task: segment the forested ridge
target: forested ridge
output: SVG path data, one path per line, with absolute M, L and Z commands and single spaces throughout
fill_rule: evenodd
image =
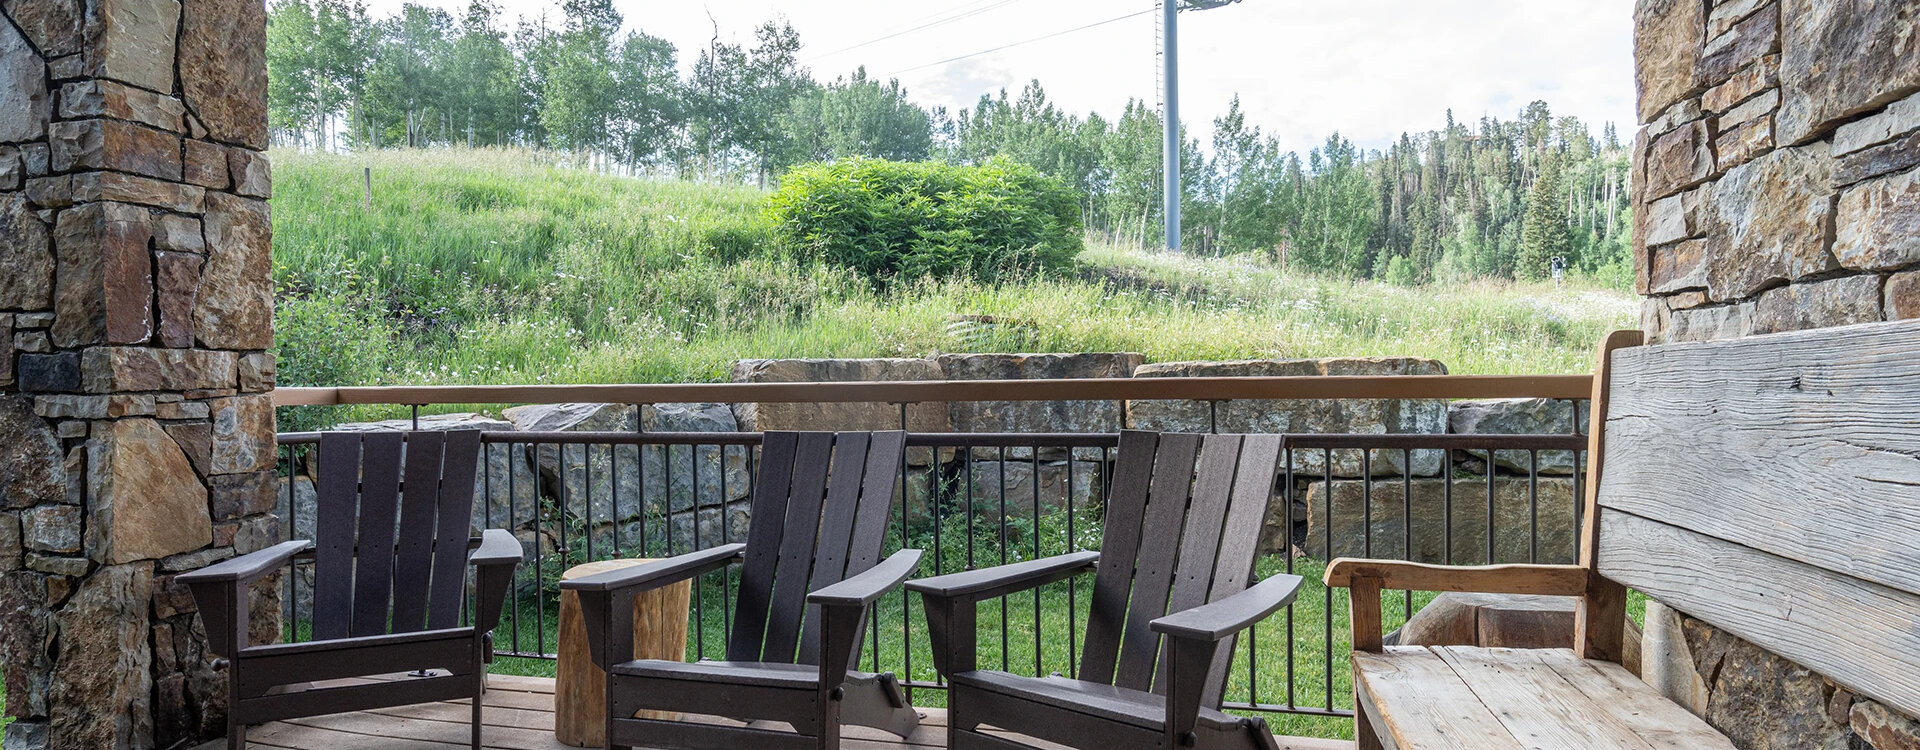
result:
M 1015 94 L 1002 90 L 961 111 L 922 107 L 895 81 L 879 81 L 860 69 L 825 81 L 801 63 L 802 39 L 788 23 L 764 22 L 745 45 L 720 40 L 688 51 L 640 31 L 628 32 L 610 0 L 564 0 L 554 15 L 508 21 L 490 0 L 473 0 L 462 16 L 410 3 L 393 17 L 373 19 L 357 0 L 275 0 L 269 22 L 270 118 L 277 146 L 314 150 L 501 145 L 558 151 L 581 168 L 702 181 L 770 184 L 795 165 L 852 157 L 982 163 L 1001 157 L 1027 163 L 1079 189 L 1085 226 L 1116 241 L 1152 245 L 1160 233 L 1161 121 L 1152 101 L 1130 101 L 1117 117 L 1066 112 L 1051 102 L 1037 79 Z M 1511 120 L 1489 116 L 1410 134 L 1384 148 L 1363 150 L 1337 133 L 1303 156 L 1287 150 L 1245 118 L 1237 98 L 1214 124 L 1211 144 L 1189 139 L 1183 153 L 1185 237 L 1189 250 L 1205 254 L 1256 253 L 1289 268 L 1410 284 L 1478 277 L 1545 278 L 1553 258 L 1565 258 L 1572 270 L 1620 286 L 1629 278 L 1628 153 L 1611 123 L 1596 132 L 1578 118 L 1554 116 L 1545 102 L 1533 102 Z M 681 57 L 694 58 L 682 76 Z

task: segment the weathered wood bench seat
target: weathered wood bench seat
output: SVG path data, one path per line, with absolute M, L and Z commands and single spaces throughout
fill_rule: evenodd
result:
M 1444 567 L 1393 561 L 1344 559 L 1329 564 L 1326 583 L 1350 589 L 1357 748 L 1531 748 L 1732 750 L 1736 743 L 1620 666 L 1627 589 L 1641 592 L 1911 716 L 1920 714 L 1920 523 L 1920 320 L 1753 337 L 1736 341 L 1641 346 L 1637 332 L 1616 333 L 1603 345 L 1592 407 L 1591 464 L 1582 521 L 1580 564 Z M 1574 649 L 1388 648 L 1381 645 L 1380 596 L 1386 589 L 1579 596 Z
M 1698 750 L 1732 750 L 1734 745 L 1704 721 L 1663 697 L 1617 663 L 1579 658 L 1571 649 L 1496 649 L 1462 646 L 1390 647 L 1379 653 L 1355 653 L 1356 688 L 1379 712 L 1380 735 L 1395 738 L 1395 747 L 1501 750 L 1524 748 L 1688 748 Z

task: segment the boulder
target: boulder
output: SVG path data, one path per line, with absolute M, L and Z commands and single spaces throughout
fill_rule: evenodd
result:
M 180 88 L 187 103 L 212 139 L 264 151 L 267 146 L 267 67 L 265 61 L 266 18 L 265 5 L 248 0 L 187 0 L 184 6 L 179 49 Z
M 152 419 L 126 419 L 97 427 L 87 445 L 87 496 L 89 501 L 86 538 L 87 555 L 96 562 L 112 565 L 160 558 L 200 549 L 213 541 L 213 523 L 207 514 L 207 490 L 178 444 Z
M 152 295 L 149 212 L 141 207 L 118 203 L 95 203 L 60 212 L 54 234 L 60 249 L 53 303 L 58 315 L 51 330 L 54 344 L 65 347 L 102 343 L 144 343 L 153 332 L 151 309 Z
M 1714 677 L 1704 719 L 1731 738 L 1737 747 L 1766 748 L 1793 748 L 1801 750 L 1850 750 L 1851 729 L 1844 721 L 1836 722 L 1827 710 L 1829 689 L 1823 677 L 1745 641 L 1733 639 L 1713 673 Z
M 1372 557 L 1452 564 L 1518 563 L 1569 564 L 1577 558 L 1574 487 L 1571 478 L 1540 478 L 1537 508 L 1529 502 L 1531 481 L 1526 478 L 1492 478 L 1494 540 L 1492 559 L 1488 560 L 1488 477 L 1459 476 L 1450 481 L 1439 479 L 1336 481 L 1329 505 L 1325 482 L 1314 482 L 1305 493 L 1307 527 L 1301 549 L 1314 558 Z M 1368 539 L 1367 508 L 1371 508 L 1371 544 Z M 1537 555 L 1531 531 L 1537 525 Z M 1410 509 L 1412 526 L 1406 522 Z
M 24 196 L 14 193 L 0 196 L 0 236 L 6 239 L 0 243 L 0 308 L 34 310 L 51 309 L 55 260 L 51 250 L 48 228 L 28 206 Z
M 1124 403 L 1119 401 L 1001 401 L 997 402 L 953 402 L 948 405 L 952 430 L 964 433 L 1116 432 L 1124 426 Z M 1071 353 L 1063 354 L 944 354 L 936 359 L 948 380 L 990 380 L 1128 378 L 1144 361 L 1143 355 L 1132 353 Z M 1011 457 L 1027 457 L 1032 450 L 1023 447 L 1008 451 Z M 1042 449 L 1043 456 L 1065 457 L 1065 451 Z M 975 455 L 998 454 L 991 449 L 980 449 Z
M 0 395 L 0 434 L 8 437 L 0 443 L 0 508 L 17 509 L 47 503 L 65 502 L 67 477 L 64 467 L 64 457 L 57 436 L 49 423 L 35 414 L 32 398 L 15 395 Z
M 1838 203 L 1834 252 L 1840 264 L 1849 269 L 1874 271 L 1891 269 L 1920 263 L 1920 172 L 1910 171 L 1887 176 L 1858 185 L 1842 193 Z
M 1400 434 L 1405 433 L 1440 434 L 1447 431 L 1447 408 L 1444 400 L 1380 400 L 1244 400 L 1221 402 L 1217 409 L 1217 425 L 1213 423 L 1214 411 L 1206 401 L 1174 400 L 1136 400 L 1127 402 L 1128 428 L 1146 430 L 1205 433 L 1216 427 L 1222 433 Z M 1322 359 L 1158 363 L 1140 366 L 1134 373 L 1134 378 L 1175 377 L 1437 375 L 1446 373 L 1445 365 L 1435 360 L 1415 358 L 1334 358 Z M 1406 471 L 1404 455 L 1399 450 L 1377 450 L 1371 455 L 1370 468 L 1375 475 L 1399 475 Z M 1324 452 L 1303 449 L 1292 457 L 1293 470 L 1304 478 L 1326 475 Z M 1334 477 L 1359 477 L 1364 463 L 1359 450 L 1332 451 Z M 1438 451 L 1414 451 L 1412 473 L 1418 476 L 1438 475 L 1444 462 Z
M 61 637 L 48 692 L 51 748 L 148 747 L 151 741 L 151 657 L 148 622 L 153 576 L 151 561 L 102 567 L 86 578 L 54 619 L 60 633 L 87 632 L 87 637 Z
M 699 446 L 634 446 L 541 445 L 534 448 L 545 493 L 557 503 L 563 503 L 575 521 L 593 526 L 634 521 L 644 512 L 656 516 L 745 499 L 751 492 L 747 450 L 739 447 Z M 516 407 L 502 413 L 521 432 L 636 432 L 635 406 L 618 404 L 559 404 Z M 647 432 L 739 432 L 731 410 L 724 404 L 665 404 L 647 406 L 644 411 Z
M 51 110 L 51 104 L 44 63 L 27 39 L 10 24 L 0 24 L 0 143 L 12 143 L 34 140 L 45 134 Z
M 1755 304 L 1751 333 L 1758 334 L 1840 326 L 1881 320 L 1881 279 L 1873 275 L 1855 275 L 1778 287 L 1764 291 Z
M 272 347 L 271 230 L 267 201 L 213 192 L 205 195 L 206 213 L 203 225 L 205 243 L 209 254 L 195 298 L 193 323 L 197 337 L 208 348 L 242 350 L 264 350 Z
M 1654 139 L 1646 158 L 1647 183 L 1643 195 L 1646 200 L 1654 200 L 1666 197 L 1704 182 L 1712 175 L 1714 167 L 1711 136 L 1706 121 L 1699 120 Z
M 1645 626 L 1640 641 L 1641 667 L 1640 674 L 1643 680 L 1662 695 L 1697 715 L 1705 715 L 1709 694 L 1708 686 L 1696 668 L 1695 659 L 1683 625 L 1684 616 L 1654 599 L 1647 599 L 1645 613 Z
M 1698 55 L 1705 19 L 1705 4 L 1696 0 L 1640 0 L 1634 8 L 1636 80 L 1638 86 L 1639 122 L 1648 123 L 1673 104 L 1690 97 L 1699 90 Z
M 1920 722 L 1893 712 L 1884 705 L 1871 700 L 1861 699 L 1854 702 L 1849 709 L 1849 725 L 1855 735 L 1877 750 L 1920 750 Z
M 1892 274 L 1888 279 L 1884 294 L 1883 306 L 1886 318 L 1890 320 L 1899 320 L 1920 318 L 1920 271 Z
M 1474 401 L 1456 401 L 1449 404 L 1449 432 L 1455 434 L 1571 434 L 1584 431 L 1589 420 L 1588 402 L 1535 398 L 1511 398 Z M 1539 451 L 1537 467 L 1540 474 L 1565 475 L 1574 473 L 1576 455 L 1573 451 Z M 1496 465 L 1501 468 L 1527 474 L 1535 465 L 1533 456 L 1523 450 L 1499 450 L 1494 452 Z M 1458 453 L 1485 459 L 1486 451 L 1468 450 Z
M 1716 301 L 1744 299 L 1766 287 L 1839 268 L 1826 245 L 1833 226 L 1831 188 L 1832 164 L 1824 142 L 1800 148 L 1780 148 L 1729 171 L 1715 187 L 1713 207 L 1708 211 L 1708 294 Z
M 748 383 L 860 382 L 883 381 L 929 381 L 945 379 L 945 374 L 933 359 L 894 358 L 890 359 L 755 359 L 735 361 L 732 370 L 732 382 Z M 901 430 L 901 410 L 898 405 L 876 402 L 820 403 L 765 403 L 738 404 L 735 408 L 740 428 L 745 431 L 790 430 Z M 906 407 L 907 429 L 913 432 L 952 432 L 948 407 L 944 404 L 917 404 Z M 909 461 L 915 465 L 926 465 L 931 459 L 929 451 L 909 451 Z
M 52 618 L 47 602 L 46 576 L 26 571 L 0 572 L 0 681 L 4 681 L 6 700 L 4 716 L 19 718 L 47 715 L 46 699 L 53 644 Z
M 1784 93 L 1781 111 L 1776 119 L 1781 144 L 1795 144 L 1815 138 L 1850 118 L 1873 111 L 1920 87 L 1920 20 L 1907 3 L 1893 1 L 1834 3 L 1821 0 L 1782 0 L 1781 85 Z
M 954 470 L 959 492 L 948 501 L 953 509 L 948 512 L 964 514 L 970 505 L 975 517 L 997 524 L 1004 517 L 1033 521 L 1037 505 L 1040 516 L 1056 516 L 1067 509 L 1088 510 L 1100 507 L 1105 499 L 1104 465 L 1097 461 L 1042 460 L 1030 460 L 977 460 L 969 462 Z
M 540 510 L 540 478 L 525 446 L 514 445 L 482 444 L 482 473 L 477 477 L 473 525 L 476 531 L 489 528 L 512 529 L 530 528 L 538 521 Z M 508 431 L 514 429 L 511 422 L 470 413 L 421 416 L 418 426 L 420 431 L 455 431 L 459 430 Z M 411 418 L 378 422 L 342 424 L 328 429 L 352 432 L 399 431 L 415 429 Z M 293 538 L 311 539 L 313 513 L 310 506 L 295 505 L 295 515 L 289 517 L 283 510 L 280 517 L 292 519 Z M 316 476 L 317 463 L 308 460 L 308 476 Z M 283 509 L 287 490 L 283 479 L 280 494 Z

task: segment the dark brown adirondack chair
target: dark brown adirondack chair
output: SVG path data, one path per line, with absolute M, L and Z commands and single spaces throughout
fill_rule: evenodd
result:
M 205 623 L 210 650 L 224 659 L 229 681 L 229 748 L 245 748 L 245 725 L 316 715 L 466 698 L 473 702 L 473 748 L 481 747 L 480 711 L 491 638 L 522 548 L 506 530 L 486 530 L 481 538 L 471 537 L 470 522 L 480 441 L 479 431 L 437 432 L 326 433 L 320 438 L 315 540 L 287 542 L 177 577 L 192 590 Z M 249 646 L 248 586 L 296 558 L 310 558 L 314 565 L 312 642 Z M 314 681 L 441 670 L 444 675 L 311 688 Z M 469 569 L 475 576 L 471 621 L 461 624 Z
M 1257 541 L 1280 458 L 1282 439 L 1272 435 L 1193 435 L 1124 431 L 1106 512 L 1102 549 L 912 581 L 907 588 L 923 594 L 937 669 L 949 680 L 950 749 L 1029 747 L 1005 735 L 982 732 L 982 726 L 1076 748 L 1125 748 L 1278 749 L 1277 743 L 1262 720 L 1227 715 L 1218 711 L 1235 635 L 1292 601 L 1301 578 L 1282 574 L 1248 587 Z M 1097 570 L 1078 679 L 1025 677 L 976 668 L 976 603 Z
M 868 606 L 904 581 L 918 565 L 920 550 L 904 549 L 881 562 L 879 558 L 905 446 L 905 433 L 767 432 L 764 437 L 747 540 L 628 569 L 564 582 L 563 588 L 578 593 L 593 659 L 607 674 L 607 748 L 838 748 L 842 723 L 876 727 L 904 737 L 918 725 L 918 714 L 906 701 L 893 675 L 851 672 Z M 632 595 L 737 563 L 744 562 L 725 662 L 633 660 Z M 747 727 L 632 718 L 639 709 L 717 715 L 749 722 Z M 787 722 L 795 732 L 769 730 L 752 722 Z

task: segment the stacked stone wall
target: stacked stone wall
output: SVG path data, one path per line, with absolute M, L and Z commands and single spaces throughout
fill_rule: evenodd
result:
M 1696 341 L 1920 317 L 1920 4 L 1910 0 L 1639 0 L 1636 10 L 1636 52 L 1640 122 L 1634 169 L 1638 291 L 1645 296 L 1642 324 L 1651 341 Z M 1647 620 L 1647 679 L 1731 736 L 1740 748 L 1920 749 L 1920 724 L 1698 619 L 1655 604 Z
M 5 749 L 173 747 L 224 733 L 224 676 L 215 672 L 194 603 L 174 575 L 273 544 L 282 535 L 275 515 L 272 329 L 265 106 L 264 9 L 259 0 L 0 0 L 0 437 L 0 677 L 7 687 Z M 257 639 L 277 636 L 278 599 L 269 580 L 255 594 Z

